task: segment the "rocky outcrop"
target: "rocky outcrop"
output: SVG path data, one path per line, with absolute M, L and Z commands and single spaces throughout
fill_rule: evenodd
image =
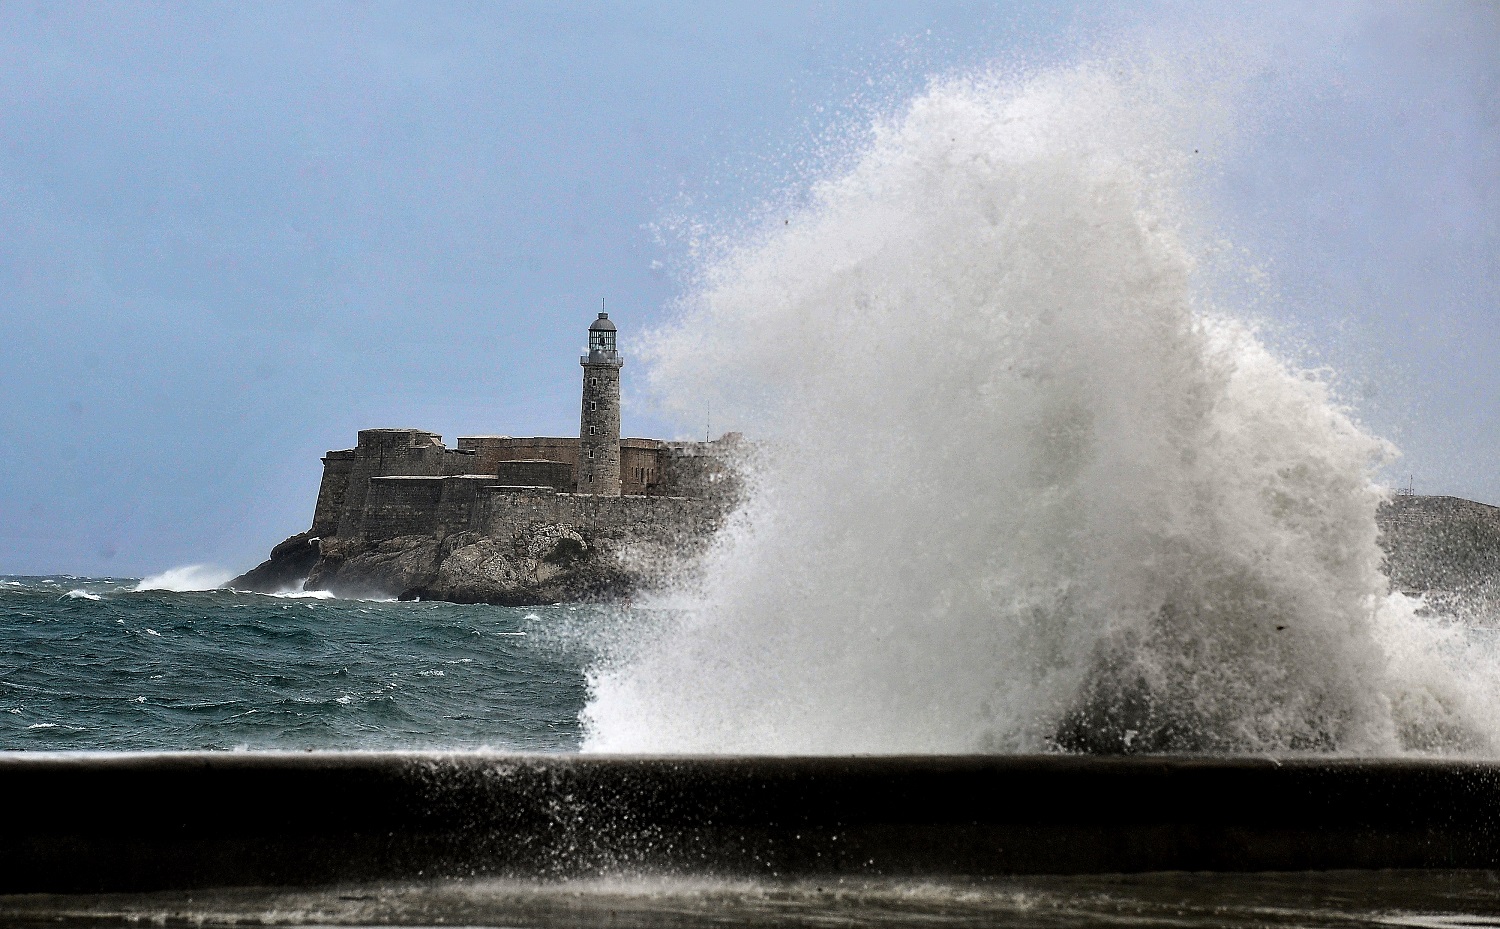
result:
M 310 532 L 303 532 L 290 537 L 273 548 L 268 559 L 249 571 L 229 581 L 226 586 L 235 589 L 269 594 L 302 589 L 304 582 L 313 571 L 320 558 L 320 539 L 312 536 Z
M 591 545 L 578 531 L 562 525 L 537 525 L 503 539 L 466 531 L 440 538 L 425 535 L 403 536 L 372 542 L 327 541 L 322 558 L 307 581 L 307 588 L 328 590 L 340 596 L 479 602 L 507 605 L 531 605 L 625 596 L 646 580 L 650 574 L 629 562 L 624 551 L 606 540 Z

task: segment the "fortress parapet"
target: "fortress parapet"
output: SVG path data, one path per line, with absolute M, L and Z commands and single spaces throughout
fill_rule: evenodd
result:
M 392 476 L 444 476 L 471 472 L 474 456 L 472 451 L 447 449 L 438 434 L 413 428 L 381 428 L 360 430 L 356 448 L 330 452 L 323 458 L 324 472 L 311 532 L 318 537 L 359 534 L 370 483 L 373 479 Z

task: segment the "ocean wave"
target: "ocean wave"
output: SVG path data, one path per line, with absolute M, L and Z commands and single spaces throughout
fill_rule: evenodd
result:
M 134 588 L 135 592 L 157 591 L 184 592 L 212 590 L 221 587 L 232 577 L 231 573 L 212 566 L 201 564 L 192 564 L 172 568 L 158 574 L 149 576 L 141 580 Z
M 257 597 L 269 597 L 279 599 L 317 600 L 324 601 L 341 600 L 347 602 L 374 603 L 392 603 L 401 602 L 394 598 L 358 597 L 342 597 L 328 590 L 302 590 L 290 589 L 269 593 L 241 590 L 230 588 L 231 592 Z
M 103 598 L 99 595 L 80 589 L 74 589 L 68 591 L 64 596 L 65 598 L 78 600 L 101 601 Z

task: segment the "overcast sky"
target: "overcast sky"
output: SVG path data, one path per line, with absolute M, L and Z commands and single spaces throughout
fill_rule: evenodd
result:
M 718 4 L 43 3 L 2 0 L 0 29 L 0 572 L 140 575 L 191 562 L 244 570 L 309 521 L 325 450 L 352 446 L 358 428 L 409 424 L 444 434 L 569 434 L 577 430 L 578 346 L 602 295 L 625 339 L 662 320 L 691 265 L 675 229 L 684 220 L 723 224 L 781 190 L 837 127 L 919 91 L 926 77 L 1006 62 L 1073 62 L 1146 35 L 1161 48 L 1213 36 L 1257 48 L 1242 136 L 1206 192 L 1227 236 L 1267 271 L 1270 297 L 1257 305 L 1286 351 L 1338 368 L 1345 393 L 1371 425 L 1398 441 L 1417 489 L 1500 502 L 1500 9 L 1488 2 L 1261 6 L 1246 20 L 1239 4 L 1096 5 L 977 2 Z M 673 437 L 702 426 L 659 420 L 638 401 L 626 407 L 626 432 Z

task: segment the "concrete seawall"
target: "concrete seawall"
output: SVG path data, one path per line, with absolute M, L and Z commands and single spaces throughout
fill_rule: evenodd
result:
M 1500 865 L 1500 764 L 1459 761 L 1037 756 L 798 758 L 655 758 L 396 753 L 178 753 L 157 755 L 11 755 L 0 757 L 0 794 L 12 800 L 0 830 L 0 893 L 85 893 L 241 886 L 304 886 L 342 882 L 486 875 L 543 879 L 616 873 L 794 878 L 824 876 L 919 877 L 1180 870 L 1216 871 L 1408 868 L 1493 868 Z

